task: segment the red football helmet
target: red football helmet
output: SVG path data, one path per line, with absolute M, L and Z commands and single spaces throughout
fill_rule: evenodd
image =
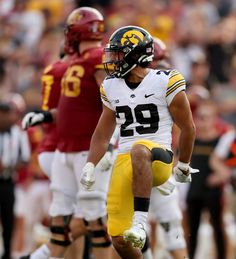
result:
M 97 10 L 93 8 L 89 7 L 82 7 L 74 10 L 68 17 L 66 22 L 65 35 L 65 52 L 70 54 L 77 51 L 80 42 L 86 40 L 102 40 L 104 32 L 104 19 L 101 13 Z
M 158 38 L 154 37 L 153 36 L 154 44 L 154 60 L 160 60 L 167 59 L 169 57 L 168 53 L 167 48 L 164 42 Z
M 154 50 L 154 56 L 152 66 L 155 68 L 164 69 L 168 69 L 170 68 L 169 59 L 169 54 L 166 46 L 164 42 L 158 38 L 154 37 L 153 36 Z

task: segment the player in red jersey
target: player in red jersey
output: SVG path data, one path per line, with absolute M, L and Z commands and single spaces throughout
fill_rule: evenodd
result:
M 69 65 L 70 60 L 72 57 L 72 55 L 66 54 L 64 48 L 60 54 L 60 59 L 46 67 L 41 78 L 41 84 L 42 102 L 41 107 L 42 111 L 46 112 L 52 109 L 57 108 L 60 96 L 61 90 L 61 80 L 65 72 Z M 44 123 L 42 126 L 44 135 L 38 146 L 37 145 L 38 160 L 40 167 L 47 177 L 50 179 L 51 175 L 51 168 L 54 155 L 57 146 L 58 140 L 58 136 L 57 132 L 56 123 L 55 122 L 48 124 Z M 24 118 L 22 122 L 23 128 L 28 128 L 26 124 L 29 119 L 39 112 L 29 112 Z M 34 254 L 38 254 L 42 250 L 46 248 L 43 245 L 43 249 L 40 246 L 40 250 L 38 249 L 29 257 L 34 259 Z M 45 184 L 48 185 L 46 181 Z M 47 189 L 46 185 L 45 191 Z
M 89 230 L 92 237 L 92 244 L 96 258 L 102 258 L 109 257 L 109 252 L 110 240 L 107 235 L 106 230 L 103 224 L 102 217 L 106 215 L 106 192 L 109 179 L 109 175 L 100 172 L 97 187 L 92 192 L 83 191 L 79 183 L 81 171 L 86 162 L 91 136 L 96 126 L 102 110 L 102 106 L 98 87 L 105 77 L 102 62 L 103 49 L 101 45 L 104 29 L 104 23 L 102 15 L 94 8 L 83 7 L 75 10 L 69 15 L 65 32 L 65 47 L 69 53 L 77 53 L 77 57 L 71 63 L 63 77 L 61 85 L 61 95 L 57 111 L 53 108 L 52 110 L 35 114 L 26 121 L 26 127 L 45 122 L 50 123 L 56 120 L 58 132 L 58 142 L 52 166 L 51 185 L 53 196 L 50 212 L 52 219 L 51 230 L 52 234 L 48 249 L 43 251 L 46 253 L 30 259 L 63 258 L 66 250 L 72 239 L 84 234 Z
M 60 96 L 61 88 L 61 80 L 68 66 L 70 58 L 64 58 L 64 59 L 57 61 L 51 65 L 47 66 L 45 69 L 41 79 L 42 85 L 42 107 L 41 107 L 43 111 L 47 111 L 54 108 L 57 108 Z M 49 124 L 45 124 L 43 125 L 45 136 L 39 147 L 39 155 L 38 157 L 41 168 L 50 179 L 51 165 L 54 154 L 55 149 L 56 150 L 58 140 L 58 136 L 55 122 Z
M 64 47 L 60 54 L 61 58 L 55 62 L 47 66 L 44 70 L 43 74 L 41 78 L 41 86 L 42 100 L 41 111 L 47 112 L 52 109 L 57 108 L 59 100 L 61 93 L 61 80 L 68 67 L 71 60 L 73 56 L 68 53 L 66 54 L 67 49 Z M 50 178 L 51 165 L 58 141 L 58 136 L 56 126 L 56 121 L 50 124 L 46 123 L 42 124 L 44 132 L 44 137 L 40 144 L 38 148 L 38 158 L 40 166 L 44 173 Z M 24 118 L 22 122 L 23 128 L 27 128 L 27 124 L 30 119 L 39 112 L 29 112 Z

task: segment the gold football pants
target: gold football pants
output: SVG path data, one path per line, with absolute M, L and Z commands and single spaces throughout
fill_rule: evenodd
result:
M 108 233 L 112 236 L 116 236 L 123 235 L 123 232 L 131 227 L 134 210 L 133 200 L 134 200 L 132 189 L 132 168 L 131 157 L 129 153 L 125 154 L 120 154 L 118 155 L 114 165 L 108 194 L 107 206 L 108 216 Z M 170 176 L 172 171 L 173 157 L 171 152 L 163 148 L 158 144 L 151 141 L 143 140 L 138 141 L 133 144 L 141 144 L 147 147 L 152 153 L 153 161 L 152 160 L 153 182 L 153 186 L 157 186 L 162 184 L 167 181 Z

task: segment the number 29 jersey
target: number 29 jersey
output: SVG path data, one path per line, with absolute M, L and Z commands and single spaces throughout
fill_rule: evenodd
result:
M 144 78 L 137 88 L 133 89 L 129 88 L 123 79 L 111 77 L 107 77 L 103 82 L 100 88 L 100 92 L 103 104 L 112 110 L 116 112 L 116 122 L 120 130 L 119 149 L 119 153 L 127 153 L 131 148 L 133 143 L 141 139 L 145 139 L 153 141 L 161 145 L 167 149 L 171 150 L 173 121 L 168 108 L 172 101 L 175 95 L 181 91 L 185 90 L 186 86 L 184 78 L 177 70 L 169 70 L 163 71 L 150 69 L 149 73 Z

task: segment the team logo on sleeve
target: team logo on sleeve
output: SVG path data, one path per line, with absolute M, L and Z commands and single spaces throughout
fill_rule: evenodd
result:
M 121 39 L 121 44 L 122 46 L 131 45 L 137 45 L 139 43 L 144 41 L 144 36 L 140 31 L 136 30 L 132 30 L 125 32 Z

